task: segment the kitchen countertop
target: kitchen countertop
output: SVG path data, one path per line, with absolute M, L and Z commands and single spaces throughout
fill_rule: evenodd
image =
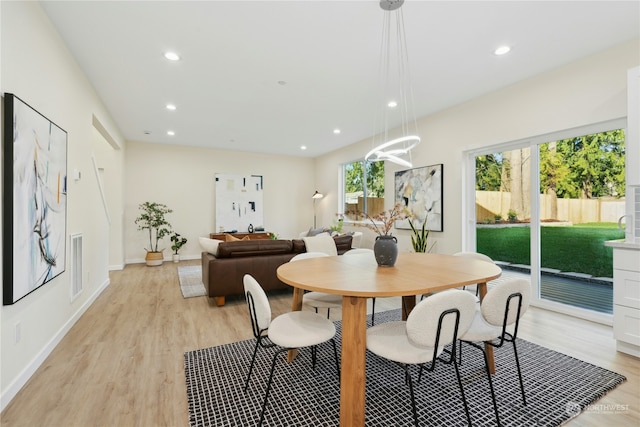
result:
M 633 249 L 640 250 L 640 243 L 636 243 L 628 241 L 622 240 L 612 240 L 610 241 L 606 241 L 604 242 L 605 246 L 624 249 Z

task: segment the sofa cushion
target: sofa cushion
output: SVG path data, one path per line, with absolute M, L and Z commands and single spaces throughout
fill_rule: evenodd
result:
M 343 234 L 345 235 L 334 236 L 333 239 L 335 242 L 337 253 L 340 255 L 352 249 L 353 236 L 348 234 Z
M 319 252 L 324 253 L 328 255 L 333 256 L 337 255 L 337 251 L 335 242 L 333 238 L 325 234 L 322 234 L 311 237 L 303 237 L 305 244 L 307 252 Z
M 328 233 L 329 229 L 323 228 L 316 228 L 314 229 L 313 227 L 309 229 L 305 236 L 301 236 L 304 237 L 311 237 L 316 236 L 323 233 Z
M 242 240 L 238 241 L 224 242 L 219 244 L 217 258 L 226 258 L 243 257 L 269 255 L 286 254 L 292 253 L 293 243 L 289 240 Z
M 293 248 L 293 252 L 296 254 L 302 253 L 306 252 L 306 247 L 304 241 L 301 239 L 293 239 L 292 242 Z
M 204 237 L 199 237 L 199 242 L 201 247 L 203 251 L 215 256 L 217 255 L 218 251 L 218 245 L 223 242 L 223 241 L 215 239 L 211 239 Z

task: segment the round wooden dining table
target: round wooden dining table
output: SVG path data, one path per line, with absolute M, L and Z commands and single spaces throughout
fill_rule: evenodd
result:
M 367 298 L 401 296 L 408 313 L 415 305 L 416 296 L 477 283 L 481 300 L 487 292 L 486 282 L 501 276 L 501 269 L 493 263 L 457 256 L 422 253 L 399 253 L 395 267 L 379 267 L 372 255 L 365 254 L 311 258 L 281 265 L 277 271 L 277 278 L 294 288 L 292 310 L 301 310 L 303 292 L 307 290 L 342 295 L 342 334 L 340 400 L 340 427 L 354 426 L 363 427 L 365 422 L 366 310 Z M 493 356 L 492 347 L 486 346 L 489 353 L 490 364 L 493 369 Z M 290 361 L 295 355 L 293 350 L 289 355 Z

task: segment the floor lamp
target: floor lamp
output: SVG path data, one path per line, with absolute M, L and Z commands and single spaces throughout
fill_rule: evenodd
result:
M 314 219 L 314 229 L 317 227 L 316 222 L 316 201 L 317 199 L 321 199 L 323 196 L 323 194 L 318 192 L 317 190 L 316 190 L 312 197 L 313 201 Z

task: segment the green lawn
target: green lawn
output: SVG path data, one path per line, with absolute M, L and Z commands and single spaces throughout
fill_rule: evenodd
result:
M 541 238 L 542 267 L 551 268 L 567 272 L 576 272 L 588 274 L 598 277 L 612 277 L 613 273 L 612 262 L 612 248 L 604 246 L 604 241 L 624 238 L 624 230 L 619 230 L 616 223 L 590 223 L 564 227 L 541 227 Z M 487 255 L 493 259 L 512 263 L 530 265 L 530 227 L 519 227 L 495 228 L 477 228 L 477 251 Z

